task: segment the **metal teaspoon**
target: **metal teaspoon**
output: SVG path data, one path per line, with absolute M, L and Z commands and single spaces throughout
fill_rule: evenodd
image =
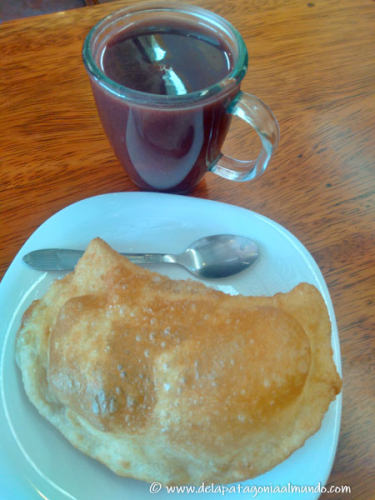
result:
M 136 264 L 168 263 L 181 265 L 195 275 L 201 278 L 222 278 L 236 274 L 250 266 L 257 258 L 259 254 L 258 246 L 248 238 L 241 236 L 223 234 L 204 237 L 194 242 L 183 252 L 178 255 L 149 253 L 120 253 Z M 72 270 L 85 251 L 61 249 L 43 249 L 30 252 L 23 257 L 24 262 L 33 268 L 45 271 Z

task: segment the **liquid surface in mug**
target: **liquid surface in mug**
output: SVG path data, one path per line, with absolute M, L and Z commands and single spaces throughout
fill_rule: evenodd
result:
M 210 87 L 227 76 L 233 67 L 233 57 L 229 48 L 225 45 L 224 41 L 203 30 L 198 32 L 183 26 L 172 26 L 167 28 L 159 27 L 151 29 L 144 27 L 138 31 L 120 35 L 109 41 L 102 57 L 102 68 L 105 74 L 112 80 L 128 88 L 147 93 L 161 95 L 182 95 Z

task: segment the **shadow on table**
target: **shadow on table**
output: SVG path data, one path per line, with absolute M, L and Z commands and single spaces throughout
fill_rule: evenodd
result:
M 2 1 L 0 0 L 0 22 L 26 17 L 56 12 L 93 5 L 105 3 L 114 0 L 14 0 Z

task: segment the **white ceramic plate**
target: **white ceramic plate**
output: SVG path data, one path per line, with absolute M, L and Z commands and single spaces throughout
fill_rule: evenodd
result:
M 116 193 L 89 198 L 65 208 L 45 222 L 29 239 L 14 260 L 0 285 L 0 346 L 1 350 L 0 379 L 1 400 L 0 409 L 0 500 L 27 500 L 41 498 L 52 500 L 121 500 L 150 498 L 149 485 L 143 482 L 118 477 L 104 466 L 75 450 L 58 431 L 42 418 L 28 400 L 24 392 L 19 371 L 14 360 L 15 337 L 24 311 L 32 301 L 43 294 L 53 280 L 63 274 L 42 273 L 26 267 L 22 261 L 22 256 L 29 251 L 45 247 L 59 247 L 84 249 L 92 238 L 100 236 L 118 250 L 164 252 L 180 252 L 196 239 L 212 234 L 225 233 L 239 234 L 250 237 L 259 244 L 261 256 L 252 267 L 234 277 L 205 283 L 229 293 L 258 294 L 270 295 L 280 291 L 285 292 L 304 280 L 318 287 L 328 306 L 332 324 L 332 343 L 336 365 L 341 373 L 339 341 L 334 313 L 329 293 L 318 266 L 303 245 L 290 233 L 275 222 L 245 209 L 206 200 L 162 194 L 138 193 Z M 287 460 L 266 474 L 241 484 L 242 488 L 253 489 L 248 493 L 226 493 L 232 498 L 302 498 L 311 500 L 319 498 L 318 487 L 327 481 L 333 462 L 337 445 L 341 413 L 341 395 L 331 405 L 323 421 L 321 429 Z M 158 266 L 153 269 L 177 278 L 192 278 L 188 272 L 178 267 Z M 315 487 L 315 491 L 307 493 L 291 493 L 291 486 Z M 155 496 L 159 499 L 172 498 L 164 488 Z M 208 492 L 205 496 L 213 499 L 223 497 L 223 492 Z M 190 493 L 174 493 L 179 498 L 188 498 Z M 279 494 L 276 488 L 285 489 L 290 493 Z

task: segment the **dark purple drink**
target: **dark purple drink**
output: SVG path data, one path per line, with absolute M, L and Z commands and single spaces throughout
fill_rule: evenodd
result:
M 214 13 L 193 5 L 157 0 L 133 5 L 114 12 L 95 25 L 86 38 L 83 47 L 83 60 L 89 76 L 101 121 L 111 144 L 119 160 L 133 181 L 144 189 L 171 192 L 187 192 L 197 184 L 208 170 L 224 178 L 239 181 L 253 180 L 265 170 L 278 144 L 279 128 L 272 111 L 256 97 L 239 90 L 247 69 L 248 56 L 246 46 L 240 34 L 228 21 Z M 229 127 L 231 116 L 237 116 L 257 132 L 261 142 L 261 148 L 256 160 L 245 161 L 223 155 L 221 149 Z
M 226 113 L 226 108 L 238 91 L 237 87 L 206 102 L 185 106 L 183 102 L 170 106 L 148 106 L 147 101 L 143 103 L 127 102 L 94 83 L 93 90 L 99 113 L 106 133 L 117 156 L 135 183 L 143 189 L 176 192 L 185 192 L 198 183 L 205 173 L 220 155 L 220 150 L 230 123 L 230 115 Z M 126 88 L 147 94 L 167 96 L 187 95 L 215 85 L 228 75 L 234 63 L 230 48 L 218 37 L 212 33 L 187 23 L 183 24 L 173 24 L 149 27 L 145 24 L 116 35 L 109 39 L 97 62 L 108 78 Z

